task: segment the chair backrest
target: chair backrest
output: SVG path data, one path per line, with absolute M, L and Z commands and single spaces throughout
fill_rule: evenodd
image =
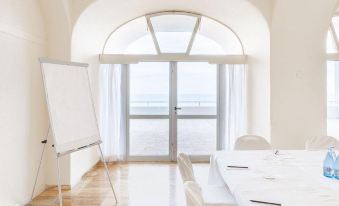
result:
M 235 143 L 234 150 L 268 150 L 272 149 L 271 145 L 263 137 L 252 135 L 246 135 L 238 138 Z
M 307 140 L 305 145 L 305 149 L 308 150 L 325 150 L 329 148 L 330 147 L 334 147 L 338 148 L 339 146 L 339 142 L 334 137 L 328 136 L 324 136 L 322 137 L 314 137 Z
M 186 200 L 187 206 L 204 206 L 204 202 L 201 189 L 199 185 L 195 182 L 191 181 L 188 181 L 184 183 L 184 187 Z
M 181 153 L 180 153 L 177 158 L 177 161 L 179 169 L 183 182 L 190 181 L 195 181 L 195 179 L 192 164 L 188 155 Z

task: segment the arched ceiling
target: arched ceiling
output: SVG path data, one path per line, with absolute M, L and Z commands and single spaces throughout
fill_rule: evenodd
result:
M 100 0 L 71 0 L 73 1 L 68 1 L 68 6 L 71 10 L 70 9 L 71 14 L 68 15 L 72 16 L 72 20 L 73 24 L 76 22 L 79 17 L 91 4 L 95 3 Z M 250 3 L 260 11 L 268 23 L 270 23 L 271 22 L 272 10 L 276 1 L 277 0 L 248 0 L 246 1 Z M 118 2 L 120 1 L 114 1 L 114 4 Z
M 184 1 L 180 0 L 123 0 L 97 0 L 92 3 L 87 1 L 87 7 L 81 14 L 74 25 L 72 41 L 72 53 L 81 48 L 82 53 L 88 50 L 92 50 L 100 45 L 101 48 L 97 48 L 98 52 L 101 50 L 105 40 L 110 33 L 117 27 L 125 22 L 139 16 L 149 13 L 172 10 L 179 11 L 192 11 L 216 19 L 229 26 L 238 34 L 241 40 L 254 42 L 259 38 L 269 38 L 269 24 L 267 19 L 273 5 L 272 0 L 198 0 L 188 0 Z M 258 8 L 262 8 L 262 14 Z M 247 35 L 251 32 L 252 36 Z M 76 3 L 80 0 L 74 0 Z M 253 6 L 255 3 L 258 7 Z M 96 39 L 95 42 L 91 40 Z M 87 45 L 82 44 L 86 42 Z

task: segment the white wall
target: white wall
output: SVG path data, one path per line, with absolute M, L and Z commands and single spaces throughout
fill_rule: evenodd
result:
M 1 144 L 0 157 L 1 166 L 0 173 L 0 203 L 5 206 L 10 205 L 22 205 L 29 200 L 38 163 L 42 146 L 40 142 L 43 138 L 48 124 L 44 100 L 41 74 L 38 62 L 38 57 L 45 55 L 45 42 L 44 25 L 39 4 L 37 0 L 2 0 L 0 4 L 0 66 L 0 146 Z M 37 187 L 37 193 L 41 192 L 45 186 L 45 163 L 42 168 L 42 172 Z
M 63 0 L 58 1 L 52 0 L 40 0 L 43 12 L 43 16 L 44 20 L 46 33 L 47 47 L 46 57 L 60 60 L 69 61 L 70 59 L 70 50 L 69 41 L 71 27 L 70 22 L 69 14 L 67 13 L 68 9 L 68 5 Z M 57 185 L 57 172 L 55 152 L 51 146 L 53 137 L 50 135 L 50 140 L 48 145 L 48 149 L 46 153 L 47 158 L 46 159 L 46 185 Z M 61 184 L 66 185 L 71 185 L 71 156 L 65 156 L 60 159 Z
M 284 0 L 282 1 L 277 1 L 273 13 L 271 33 L 271 110 L 272 132 L 272 142 L 274 146 L 280 148 L 299 149 L 304 148 L 305 139 L 315 136 L 326 134 L 326 59 L 325 55 L 326 37 L 326 33 L 329 26 L 330 20 L 335 8 L 337 0 Z
M 217 18 L 221 19 L 235 31 L 239 36 L 244 45 L 245 53 L 248 55 L 247 70 L 247 134 L 252 134 L 264 136 L 269 142 L 271 138 L 270 121 L 270 39 L 269 22 L 265 20 L 271 17 L 269 11 L 273 6 L 272 2 L 264 4 L 266 7 L 260 7 L 266 15 L 262 15 L 259 11 L 251 11 L 253 6 L 243 2 L 236 11 L 230 13 L 225 16 L 225 14 L 221 15 L 217 13 Z M 245 16 L 243 12 L 236 12 L 239 11 L 250 11 Z
M 70 51 L 71 53 L 70 44 L 72 25 L 72 16 L 71 9 L 74 2 L 72 2 L 65 0 L 60 1 L 50 0 L 41 1 L 44 12 L 44 16 L 46 23 L 47 49 L 47 57 L 71 62 Z M 95 149 L 89 149 L 60 158 L 61 167 L 61 184 L 73 186 L 78 182 L 85 172 L 87 172 L 94 164 L 98 162 L 98 156 Z M 46 183 L 49 185 L 57 185 L 57 179 L 55 153 L 50 146 L 47 155 L 47 168 Z

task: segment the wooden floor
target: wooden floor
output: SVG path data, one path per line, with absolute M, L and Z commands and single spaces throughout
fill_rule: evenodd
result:
M 114 185 L 117 194 L 119 206 L 185 206 L 185 199 L 180 174 L 176 164 L 158 163 L 131 163 L 127 164 L 109 164 L 110 175 Z M 103 164 L 98 164 L 90 171 L 85 175 L 83 179 L 76 187 L 71 190 L 63 190 L 63 197 L 64 199 L 63 204 L 66 206 L 107 206 L 114 205 L 114 201 L 113 194 L 110 188 L 109 183 L 105 176 Z M 57 188 L 54 187 L 47 190 L 34 199 L 32 205 L 58 205 L 56 198 L 57 192 Z M 207 184 L 208 164 L 194 164 L 194 170 L 197 177 L 197 181 L 203 184 Z

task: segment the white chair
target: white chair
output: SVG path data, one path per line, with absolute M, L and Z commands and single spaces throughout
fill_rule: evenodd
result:
M 272 148 L 270 144 L 262 137 L 254 135 L 246 135 L 238 138 L 235 143 L 234 150 L 269 150 Z
M 187 206 L 237 206 L 237 205 L 234 200 L 234 198 L 230 195 L 226 189 L 226 188 L 223 190 L 219 189 L 222 187 L 214 187 L 218 189 L 212 190 L 205 190 L 198 185 L 198 183 L 192 181 L 188 181 L 184 183 L 184 185 L 185 193 Z
M 184 183 L 184 187 L 186 200 L 186 205 L 189 206 L 204 206 L 204 202 L 201 189 L 199 185 L 195 182 L 191 181 L 188 181 Z
M 339 144 L 338 139 L 337 141 L 334 137 L 328 136 L 325 136 L 321 137 L 314 137 L 307 140 L 305 145 L 305 149 L 308 150 L 325 150 L 329 148 L 330 147 L 334 147 L 339 148 Z
M 192 164 L 190 160 L 189 156 L 183 153 L 179 153 L 178 158 L 177 156 L 177 161 L 179 169 L 183 182 L 190 181 L 195 181 L 195 178 L 193 169 Z
M 178 165 L 181 176 L 185 186 L 185 193 L 187 202 L 187 206 L 236 206 L 236 203 L 233 197 L 225 186 L 205 186 L 201 189 L 197 182 L 196 184 L 193 168 L 191 161 L 188 155 L 180 153 L 177 158 Z M 186 190 L 186 182 L 188 186 Z

